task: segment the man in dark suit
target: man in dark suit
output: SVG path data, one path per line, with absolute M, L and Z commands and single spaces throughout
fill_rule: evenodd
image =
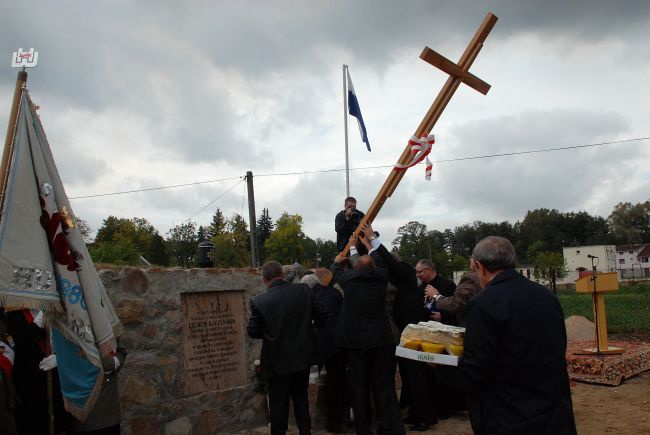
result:
M 351 399 L 355 417 L 355 427 L 357 434 L 371 434 L 369 412 L 366 401 L 368 386 L 372 389 L 378 421 L 377 433 L 385 434 L 404 434 L 404 428 L 401 421 L 394 383 L 394 344 L 389 322 L 385 307 L 385 294 L 388 281 L 386 269 L 376 268 L 373 258 L 367 255 L 360 256 L 353 269 L 344 269 L 343 263 L 348 259 L 339 253 L 333 265 L 334 279 L 344 291 L 344 299 L 335 334 L 335 345 L 346 349 L 350 381 Z
M 344 202 L 344 209 L 339 212 L 335 217 L 335 230 L 337 234 L 337 249 L 340 253 L 344 249 L 348 242 L 350 237 L 356 229 L 360 222 L 364 216 L 364 214 L 356 208 L 357 202 L 354 197 L 347 197 Z
M 307 394 L 310 367 L 316 361 L 315 342 L 312 330 L 312 319 L 323 322 L 327 309 L 314 299 L 310 288 L 305 284 L 290 284 L 283 280 L 282 266 L 277 261 L 268 261 L 262 267 L 262 280 L 268 290 L 251 300 L 251 316 L 248 322 L 247 331 L 250 337 L 263 339 L 261 355 L 261 367 L 268 380 L 269 388 L 269 401 L 272 434 L 285 434 L 288 427 L 289 398 L 293 401 L 295 419 L 301 435 L 312 433 Z
M 570 389 L 565 356 L 567 340 L 563 312 L 557 299 L 550 290 L 524 277 L 514 269 L 516 259 L 514 247 L 506 238 L 491 236 L 480 241 L 473 250 L 472 261 L 483 290 L 471 299 L 467 306 L 467 321 L 464 356 L 459 365 L 461 382 L 466 386 L 472 430 L 477 434 L 576 434 Z
M 332 274 L 330 270 L 322 268 L 317 268 L 314 274 L 306 275 L 300 280 L 312 288 L 314 298 L 325 305 L 327 309 L 326 319 L 322 327 L 317 331 L 315 336 L 319 359 L 319 369 L 324 366 L 327 373 L 327 392 L 326 396 L 327 408 L 326 428 L 328 432 L 341 432 L 346 404 L 346 360 L 344 350 L 334 345 L 334 332 L 343 300 L 342 292 L 332 285 Z
M 424 302 L 425 301 L 427 289 L 432 288 L 443 296 L 451 296 L 456 288 L 454 282 L 447 279 L 438 274 L 435 264 L 429 259 L 422 259 L 417 262 L 415 269 L 417 276 L 421 282 L 419 289 Z M 456 325 L 455 317 L 445 311 L 440 310 L 433 313 L 429 313 L 430 319 L 449 324 Z
M 395 254 L 390 253 L 376 237 L 367 248 L 377 260 L 377 264 L 387 268 L 389 281 L 397 288 L 394 305 L 393 316 L 396 325 L 401 333 L 408 324 L 414 324 L 428 320 L 423 309 L 423 299 L 419 290 L 415 269 L 409 264 L 396 258 Z M 428 389 L 426 377 L 427 366 L 421 362 L 402 358 L 398 358 L 399 369 L 402 380 L 401 400 L 409 405 L 409 414 L 405 421 L 412 424 L 411 430 L 418 431 L 426 431 L 430 425 L 437 424 L 437 419 Z M 375 234 L 371 225 L 367 223 L 363 226 L 362 234 Z

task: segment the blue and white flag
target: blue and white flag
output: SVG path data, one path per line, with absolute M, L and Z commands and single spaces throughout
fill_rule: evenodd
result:
M 358 100 L 349 74 L 349 70 L 346 69 L 347 77 L 348 99 L 348 110 L 349 114 L 353 116 L 357 119 L 360 131 L 362 141 L 365 142 L 368 151 L 371 151 L 369 140 L 367 135 L 367 131 L 364 123 L 360 109 Z

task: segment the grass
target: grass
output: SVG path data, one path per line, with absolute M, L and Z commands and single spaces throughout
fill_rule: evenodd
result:
M 605 303 L 607 315 L 607 328 L 609 333 L 637 333 L 650 334 L 650 284 L 644 283 L 636 283 L 632 285 L 622 284 L 618 292 L 605 294 Z M 582 316 L 593 321 L 593 311 L 592 298 L 586 294 L 576 294 L 575 287 L 558 289 L 557 294 L 563 309 L 565 317 L 576 315 Z

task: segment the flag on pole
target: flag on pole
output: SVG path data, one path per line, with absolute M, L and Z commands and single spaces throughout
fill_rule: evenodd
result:
M 349 70 L 346 69 L 347 77 L 348 99 L 348 111 L 350 115 L 356 117 L 359 127 L 362 141 L 365 142 L 368 151 L 371 151 L 369 140 L 367 135 L 367 131 L 362 116 L 355 90 L 350 77 Z
M 66 410 L 82 422 L 92 409 L 99 394 L 103 377 L 101 357 L 115 351 L 115 337 L 121 333 L 121 325 L 94 266 L 75 220 L 40 120 L 25 89 L 20 101 L 18 120 L 2 198 L 3 206 L 0 221 L 0 303 L 10 310 L 30 308 L 42 310 L 51 329 L 53 345 L 56 355 L 62 394 Z

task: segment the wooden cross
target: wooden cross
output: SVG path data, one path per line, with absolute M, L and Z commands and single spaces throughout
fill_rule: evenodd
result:
M 461 82 L 486 95 L 491 86 L 468 71 L 483 45 L 483 43 L 496 23 L 497 17 L 490 12 L 486 16 L 457 64 L 446 58 L 428 47 L 425 47 L 421 54 L 420 58 L 445 72 L 450 76 L 418 127 L 414 135 L 418 138 L 428 136 Z M 361 227 L 367 222 L 372 223 L 385 202 L 393 193 L 407 170 L 397 170 L 393 169 L 369 208 L 366 214 L 355 231 L 356 236 L 361 231 Z M 411 156 L 411 147 L 407 145 L 397 163 L 403 165 L 409 163 Z M 349 242 L 342 254 L 347 255 L 350 247 Z

